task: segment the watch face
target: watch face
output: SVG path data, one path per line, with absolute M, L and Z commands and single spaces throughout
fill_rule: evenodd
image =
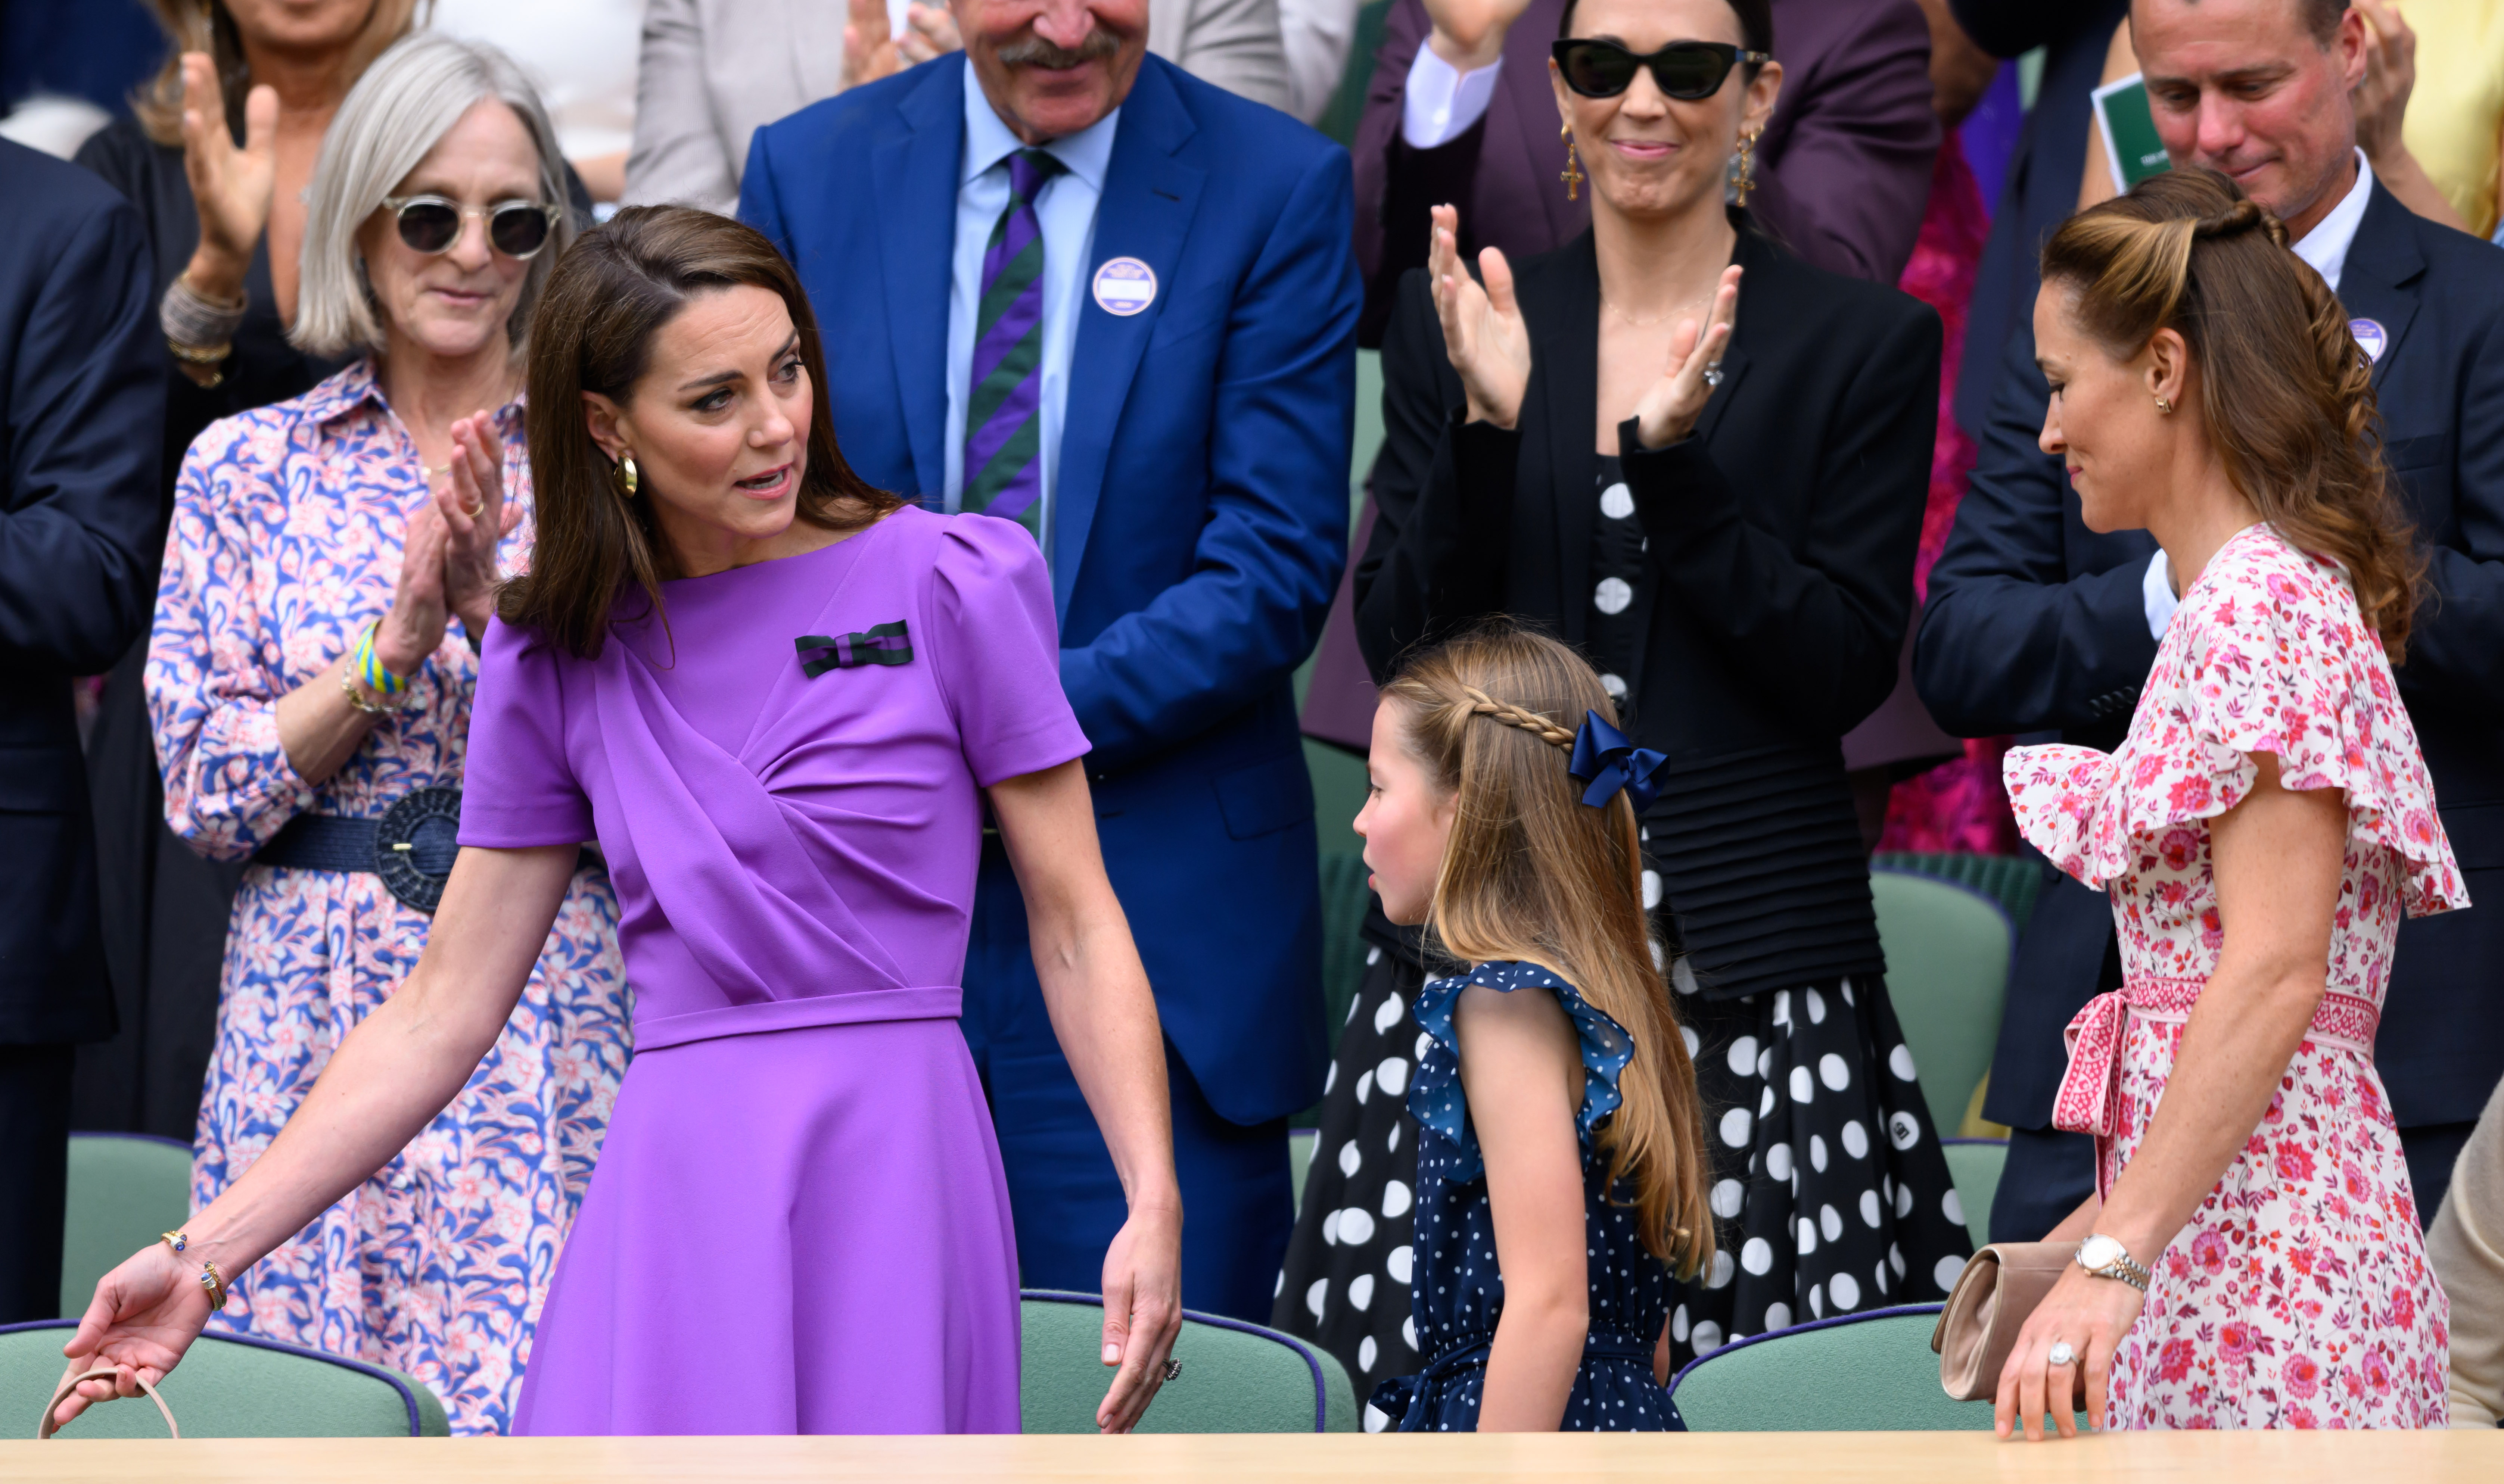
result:
M 2107 1267 L 2126 1255 L 2117 1239 L 2099 1234 L 2091 1236 L 2082 1242 L 2077 1253 L 2077 1260 L 2082 1267 L 2092 1270 Z

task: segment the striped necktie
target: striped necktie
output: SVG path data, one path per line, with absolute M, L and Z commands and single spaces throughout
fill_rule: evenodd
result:
M 1008 158 L 1011 196 L 991 233 L 983 262 L 970 376 L 960 509 L 1017 520 L 1039 537 L 1041 493 L 1040 422 L 1044 246 L 1033 202 L 1045 183 L 1066 169 L 1055 156 L 1037 149 L 1022 149 Z

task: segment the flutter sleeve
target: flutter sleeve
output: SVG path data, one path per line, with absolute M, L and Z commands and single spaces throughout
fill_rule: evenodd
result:
M 979 515 L 953 516 L 940 535 L 926 604 L 935 674 L 958 728 L 964 757 L 977 783 L 984 787 L 1069 761 L 1091 750 L 1061 684 L 1058 629 L 1047 569 L 1030 535 L 1011 522 Z
M 1452 1140 L 1461 1154 L 1453 1179 L 1464 1183 L 1484 1173 L 1483 1156 L 1469 1119 L 1459 1073 L 1459 1053 L 1452 1017 L 1463 989 L 1475 984 L 1507 992 L 1543 989 L 1554 993 L 1575 1027 L 1585 1073 L 1584 1094 L 1577 1116 L 1577 1131 L 1586 1148 L 1600 1123 L 1623 1103 L 1618 1082 L 1633 1053 L 1633 1038 L 1613 1018 L 1584 1000 L 1576 987 L 1541 964 L 1523 962 L 1488 962 L 1458 975 L 1430 982 L 1421 988 L 1414 1008 L 1420 1025 L 1442 1053 L 1421 1058 L 1408 1097 L 1409 1111 L 1419 1123 Z
M 488 625 L 471 710 L 459 839 L 463 846 L 516 848 L 581 843 L 595 838 L 594 815 L 566 748 L 566 676 L 563 657 L 539 636 L 494 619 Z
M 191 444 L 178 477 L 143 681 L 170 828 L 202 856 L 225 861 L 248 858 L 310 803 L 315 791 L 295 770 L 280 740 L 275 706 L 293 687 L 283 671 L 284 649 L 270 629 L 255 563 L 261 537 L 269 532 L 273 476 L 256 454 L 258 414 L 214 423 Z
M 2403 863 L 2405 909 L 2414 916 L 2467 907 L 2470 901 L 2435 808 L 2432 781 L 2380 640 L 2363 623 L 2339 569 L 2296 552 L 2264 527 L 2231 540 L 2187 596 L 2162 646 L 2123 751 L 2114 757 L 2069 745 L 2012 749 L 2002 768 L 2021 832 L 2067 873 L 2094 886 L 2127 873 L 2168 825 L 2208 820 L 2240 805 L 2258 777 L 2257 753 L 2274 755 L 2286 790 L 2339 789 L 2346 795 L 2350 831 L 2389 849 Z

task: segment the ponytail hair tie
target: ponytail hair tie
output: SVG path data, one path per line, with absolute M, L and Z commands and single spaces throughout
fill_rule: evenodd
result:
M 1622 789 L 1639 816 L 1652 804 L 1659 788 L 1653 777 L 1667 759 L 1662 752 L 1635 746 L 1621 732 L 1591 709 L 1576 734 L 1567 770 L 1570 776 L 1588 784 L 1581 799 L 1583 805 L 1602 809 Z

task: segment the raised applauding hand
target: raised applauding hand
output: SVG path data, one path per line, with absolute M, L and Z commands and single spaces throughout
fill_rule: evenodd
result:
M 443 598 L 452 611 L 460 614 L 474 638 L 483 638 L 484 626 L 501 574 L 497 563 L 498 542 L 517 525 L 521 508 L 506 500 L 503 482 L 504 449 L 492 413 L 482 411 L 455 422 L 450 431 L 456 446 L 447 480 L 435 490 L 435 505 L 443 529 Z
M 1719 368 L 1733 331 L 1742 268 L 1734 265 L 1722 271 L 1707 322 L 1700 328 L 1692 319 L 1681 322 L 1673 334 L 1665 374 L 1640 398 L 1635 411 L 1640 440 L 1646 449 L 1658 449 L 1689 436 L 1720 376 Z
M 907 9 L 907 30 L 900 36 L 893 35 L 885 0 L 850 0 L 849 17 L 845 29 L 845 80 L 848 86 L 865 84 L 963 48 L 954 18 L 944 7 L 916 0 Z
M 1531 366 L 1530 337 L 1514 295 L 1513 275 L 1501 250 L 1489 246 L 1478 255 L 1483 287 L 1465 270 L 1457 252 L 1457 209 L 1443 204 L 1433 208 L 1429 261 L 1430 287 L 1443 332 L 1447 358 L 1464 384 L 1471 421 L 1486 421 L 1509 431 L 1515 425 Z
M 1434 27 L 1428 45 L 1444 60 L 1464 72 L 1490 65 L 1501 56 L 1506 36 L 1526 11 L 1530 0 L 1425 0 L 1425 9 Z
M 184 86 L 183 131 L 186 171 L 200 220 L 200 242 L 192 263 L 194 288 L 216 299 L 237 295 L 257 246 L 268 223 L 274 189 L 278 101 L 275 89 L 265 85 L 251 88 L 245 103 L 246 140 L 237 150 L 227 127 L 226 102 L 212 58 L 204 52 L 186 52 L 181 60 Z

